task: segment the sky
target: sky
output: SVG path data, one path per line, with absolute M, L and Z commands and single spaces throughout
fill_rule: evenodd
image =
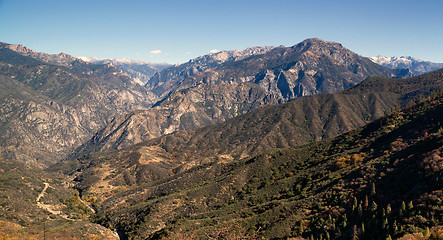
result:
M 74 56 L 109 58 L 126 58 L 153 62 L 182 63 L 190 59 L 216 51 L 242 49 L 253 46 L 292 46 L 308 38 L 316 37 L 324 40 L 337 42 L 362 56 L 411 56 L 425 60 L 443 63 L 443 0 L 334 0 L 180 0 L 120 0 L 0 0 L 0 42 L 24 45 L 36 51 L 54 54 L 64 52 Z

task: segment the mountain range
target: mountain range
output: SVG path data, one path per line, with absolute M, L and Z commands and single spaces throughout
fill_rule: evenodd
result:
M 111 123 L 101 130 L 87 143 L 76 152 L 95 150 L 117 149 L 180 130 L 192 129 L 222 122 L 239 115 L 244 114 L 264 105 L 282 103 L 297 97 L 319 93 L 329 93 L 336 92 L 352 86 L 371 76 L 405 77 L 412 75 L 406 70 L 393 70 L 374 63 L 367 58 L 362 57 L 343 47 L 339 43 L 328 42 L 318 39 L 308 39 L 292 47 L 281 47 L 258 51 L 254 50 L 257 54 L 230 61 L 223 62 L 217 66 L 189 76 L 170 76 L 171 81 L 161 84 L 171 86 L 177 83 L 181 83 L 162 100 L 158 102 L 150 109 L 115 118 Z M 158 74 L 169 73 L 176 68 L 181 69 L 181 65 L 163 70 Z M 153 92 L 160 96 L 164 93 L 154 87 Z M 182 65 L 189 66 L 192 61 Z M 221 53 L 208 56 L 213 57 Z
M 173 66 L 119 59 L 76 58 L 64 53 L 56 54 L 39 53 L 21 45 L 0 43 L 0 207 L 0 235 L 5 238 L 104 239 L 199 239 L 203 238 L 228 239 L 285 239 L 290 238 L 341 239 L 345 238 L 374 239 L 398 238 L 410 233 L 422 232 L 424 238 L 432 238 L 442 233 L 441 188 L 441 125 L 443 69 L 415 76 L 412 69 L 382 66 L 345 48 L 341 44 L 312 38 L 290 47 L 252 47 L 244 50 L 226 51 L 210 54 Z
M 51 55 L 42 53 L 37 53 L 23 46 L 6 44 L 2 43 L 0 47 L 0 81 L 2 86 L 1 95 L 1 122 L 0 131 L 3 137 L 1 144 L 2 149 L 13 152 L 18 160 L 36 165 L 44 165 L 50 163 L 55 163 L 87 139 L 91 137 L 94 132 L 103 127 L 116 115 L 122 115 L 138 109 L 148 109 L 157 98 L 143 87 L 133 82 L 130 76 L 111 64 L 97 65 L 90 64 L 66 54 Z
M 172 65 L 165 63 L 153 63 L 145 61 L 141 61 L 133 60 L 125 58 L 111 59 L 104 59 L 92 57 L 93 58 L 87 57 L 77 57 L 80 59 L 87 62 L 100 65 L 104 64 L 108 64 L 110 63 L 119 68 L 131 76 L 134 82 L 138 83 L 140 85 L 145 85 L 153 75 L 157 72 L 167 68 Z
M 227 228 L 242 236 L 257 235 L 267 238 L 282 238 L 313 235 L 317 238 L 326 234 L 320 223 L 328 221 L 328 214 L 332 216 L 327 224 L 328 234 L 337 238 L 353 235 L 352 225 L 357 224 L 360 237 L 362 223 L 366 228 L 366 239 L 384 238 L 388 235 L 402 236 L 408 223 L 419 224 L 412 217 L 422 215 L 425 219 L 420 226 L 433 226 L 429 212 L 441 216 L 441 211 L 431 205 L 424 205 L 428 196 L 441 198 L 441 180 L 437 180 L 441 174 L 437 167 L 441 148 L 441 93 L 432 94 L 427 102 L 422 102 L 428 94 L 442 88 L 443 70 L 421 76 L 405 79 L 371 78 L 352 88 L 336 94 L 322 94 L 296 99 L 285 104 L 265 107 L 216 125 L 195 130 L 181 131 L 145 142 L 117 151 L 90 154 L 79 159 L 77 164 L 63 165 L 63 169 L 70 168 L 81 194 L 101 196 L 103 201 L 98 210 L 99 222 L 112 229 L 116 229 L 127 238 L 156 238 L 160 236 L 200 238 L 203 233 L 215 234 Z M 388 205 L 395 213 L 389 216 L 390 225 L 396 220 L 397 229 L 401 224 L 403 230 L 392 230 L 383 226 L 384 231 L 375 231 L 383 224 L 382 207 L 385 212 Z M 410 213 L 411 219 L 402 218 L 398 213 L 402 201 L 413 201 L 413 206 L 423 206 Z M 369 198 L 381 207 L 378 212 L 370 209 L 365 202 L 365 195 L 370 193 L 369 184 L 375 185 L 378 192 Z M 390 116 L 371 122 L 364 128 L 318 142 L 323 137 L 332 137 L 362 125 L 367 121 L 384 115 L 386 111 L 392 112 Z M 357 218 L 357 208 L 360 200 L 363 207 L 361 215 L 374 215 L 373 222 Z M 419 105 L 411 104 L 411 99 L 418 99 Z M 353 198 L 357 198 L 355 207 L 351 210 Z M 399 111 L 397 106 L 408 106 L 405 110 Z M 426 172 L 414 174 L 417 168 Z M 398 186 L 403 181 L 409 181 L 402 187 Z M 344 220 L 343 213 L 350 218 Z M 402 165 L 396 161 L 405 161 Z
M 409 69 L 416 75 L 424 74 L 425 73 L 443 68 L 443 63 L 435 63 L 414 58 L 410 56 L 393 57 L 379 56 L 370 57 L 371 60 L 378 64 L 394 69 Z

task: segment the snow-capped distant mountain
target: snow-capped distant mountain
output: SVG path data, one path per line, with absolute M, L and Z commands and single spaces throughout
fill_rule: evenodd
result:
M 171 66 L 170 64 L 164 63 L 154 63 L 146 61 L 134 60 L 125 58 L 111 59 L 103 59 L 95 57 L 77 57 L 81 60 L 95 64 L 106 64 L 111 63 L 115 66 L 121 69 L 132 77 L 135 82 L 141 85 L 146 84 L 149 79 L 158 71 L 160 71 Z
M 411 70 L 415 75 L 419 75 L 428 72 L 443 68 L 443 63 L 435 63 L 414 58 L 410 56 L 393 57 L 381 56 L 377 56 L 373 57 L 369 57 L 372 61 L 381 65 L 394 69 L 402 69 L 407 68 Z

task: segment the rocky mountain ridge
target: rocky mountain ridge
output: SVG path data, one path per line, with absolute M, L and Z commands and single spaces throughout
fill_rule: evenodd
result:
M 298 98 L 282 105 L 265 107 L 217 125 L 189 131 L 182 131 L 155 139 L 118 151 L 91 154 L 79 159 L 79 168 L 73 167 L 81 194 L 93 194 L 106 197 L 98 209 L 99 222 L 120 232 L 128 238 L 151 238 L 168 237 L 172 239 L 221 234 L 254 239 L 258 236 L 266 238 L 308 237 L 312 235 L 321 238 L 327 234 L 334 239 L 346 238 L 355 234 L 368 240 L 391 235 L 396 237 L 433 226 L 435 217 L 441 219 L 441 210 L 437 203 L 442 197 L 439 164 L 441 159 L 443 97 L 442 92 L 443 69 L 428 74 L 407 79 L 371 78 L 352 88 L 336 94 L 322 94 Z M 383 114 L 383 111 L 407 104 L 405 110 L 394 110 L 390 115 L 370 123 L 364 127 L 331 139 L 300 146 L 300 143 L 321 138 L 326 131 L 332 136 L 364 123 Z M 400 206 L 413 201 L 407 209 Z M 287 149 L 268 149 L 275 147 Z
M 363 125 L 369 121 L 382 117 L 388 112 L 400 106 L 405 106 L 415 100 L 443 87 L 443 69 L 428 74 L 405 79 L 370 78 L 354 87 L 339 93 L 331 94 L 321 94 L 298 98 L 284 104 L 267 106 L 239 116 L 222 123 L 192 130 L 180 131 L 134 145 L 132 144 L 118 151 L 98 152 L 111 149 L 106 146 L 90 145 L 91 149 L 85 152 L 97 152 L 79 158 L 79 162 L 83 164 L 80 178 L 85 183 L 80 189 L 86 190 L 92 188 L 107 196 L 119 185 L 113 185 L 112 182 L 125 186 L 125 175 L 128 170 L 132 171 L 130 184 L 145 184 L 154 179 L 159 179 L 186 171 L 191 168 L 217 162 L 231 162 L 235 160 L 244 159 L 273 148 L 295 147 L 301 144 L 330 138 Z M 101 185 L 105 181 L 110 184 L 108 188 L 100 189 L 96 184 Z M 107 176 L 106 171 L 115 172 L 112 176 Z M 104 164 L 107 170 L 102 173 Z M 77 173 L 76 167 L 73 167 L 73 172 Z M 101 174 L 107 178 L 100 178 Z
M 17 52 L 10 49 L 11 45 L 0 48 L 0 82 L 2 86 L 0 103 L 1 107 L 0 111 L 4 113 L 1 117 L 2 124 L 0 130 L 5 137 L 2 140 L 2 148 L 15 153 L 15 157 L 21 161 L 40 166 L 58 161 L 88 138 L 96 131 L 107 124 L 116 115 L 122 115 L 134 110 L 150 108 L 156 96 L 151 96 L 144 87 L 137 84 L 133 84 L 129 75 L 112 65 L 93 65 L 77 59 L 68 63 L 70 56 L 54 56 L 45 62 L 39 59 L 50 55 L 40 54 L 21 46 L 15 46 Z M 62 63 L 59 66 L 53 63 Z
M 172 65 L 165 63 L 153 63 L 146 61 L 141 61 L 128 59 L 124 58 L 114 59 L 102 59 L 98 58 L 78 57 L 83 60 L 95 64 L 106 64 L 111 63 L 115 66 L 121 69 L 125 72 L 131 76 L 135 83 L 141 85 L 145 85 L 153 75 L 157 72 L 167 68 Z
M 217 53 L 208 54 L 194 59 L 192 59 L 185 63 L 176 65 L 162 71 L 158 72 L 147 82 L 146 87 L 159 96 L 164 97 L 179 86 L 184 79 L 204 71 L 208 69 L 213 68 L 225 62 L 239 60 L 249 56 L 262 54 L 274 48 L 275 47 L 262 46 L 260 47 L 251 47 L 243 50 L 221 51 Z
M 222 122 L 265 105 L 282 103 L 297 97 L 325 92 L 336 92 L 352 86 L 362 81 L 369 76 L 406 76 L 397 74 L 410 73 L 392 70 L 374 63 L 368 59 L 360 56 L 343 47 L 338 43 L 328 42 L 318 39 L 308 39 L 292 47 L 287 48 L 281 47 L 258 51 L 257 55 L 243 56 L 238 60 L 222 62 L 214 67 L 180 80 L 181 75 L 171 79 L 171 84 L 179 83 L 169 95 L 157 103 L 150 109 L 114 119 L 112 123 L 100 131 L 78 151 L 83 152 L 87 149 L 103 150 L 118 149 L 179 130 L 184 130 L 207 126 Z M 191 66 L 191 63 L 165 69 L 162 73 L 174 71 L 178 72 Z M 212 59 L 217 54 L 206 56 Z
M 378 55 L 380 56 L 370 57 L 370 59 L 376 63 L 394 69 L 403 69 L 408 68 L 416 75 L 424 74 L 425 73 L 443 68 L 443 63 L 435 63 L 428 61 L 421 60 L 410 56 L 392 57 L 382 56 Z

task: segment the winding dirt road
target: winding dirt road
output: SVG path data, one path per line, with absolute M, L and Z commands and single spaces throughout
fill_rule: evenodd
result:
M 58 215 L 63 218 L 67 220 L 69 220 L 73 221 L 73 219 L 68 218 L 68 216 L 61 214 L 61 211 L 56 211 L 52 209 L 53 206 L 49 204 L 44 204 L 40 202 L 40 200 L 44 195 L 45 194 L 48 187 L 50 187 L 49 183 L 44 182 L 46 183 L 44 183 L 45 186 L 41 193 L 38 196 L 36 200 L 37 202 L 37 206 L 51 213 L 51 214 Z

